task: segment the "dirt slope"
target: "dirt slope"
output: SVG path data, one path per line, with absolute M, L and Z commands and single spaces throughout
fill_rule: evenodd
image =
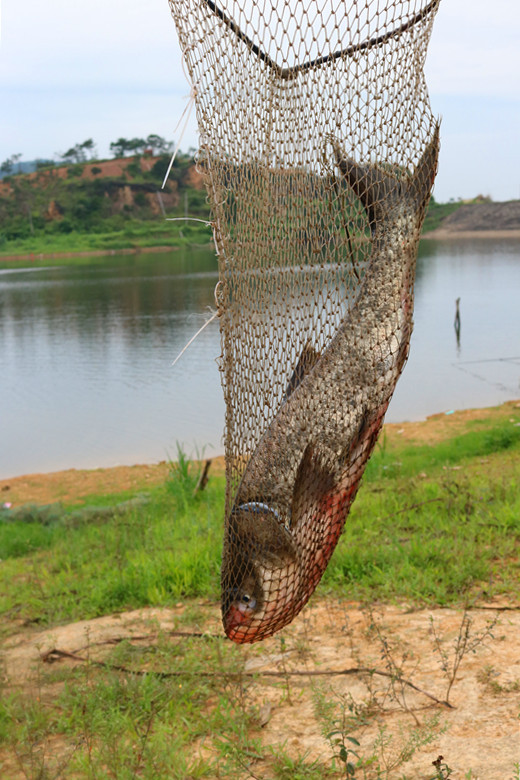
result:
M 463 205 L 443 220 L 439 228 L 427 234 L 427 237 L 445 237 L 472 234 L 482 236 L 487 233 L 499 233 L 504 236 L 520 236 L 520 200 L 499 203 L 489 203 L 467 204 Z

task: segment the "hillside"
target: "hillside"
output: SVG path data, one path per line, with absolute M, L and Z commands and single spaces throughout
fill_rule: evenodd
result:
M 58 167 L 44 167 L 33 173 L 9 176 L 0 181 L 0 253 L 59 251 L 69 249 L 108 249 L 141 245 L 152 246 L 167 242 L 173 226 L 162 218 L 188 215 L 206 219 L 209 213 L 204 185 L 191 157 L 180 154 L 176 159 L 166 187 L 160 188 L 169 163 L 169 155 L 154 157 L 146 155 Z
M 158 156 L 146 154 L 100 161 L 91 161 L 67 165 L 43 167 L 32 173 L 6 176 L 0 181 L 0 258 L 27 256 L 87 253 L 104 253 L 108 251 L 136 251 L 152 248 L 211 243 L 211 231 L 203 222 L 191 221 L 168 222 L 168 218 L 190 216 L 202 221 L 209 219 L 210 211 L 202 178 L 191 156 L 180 153 L 175 161 L 165 188 L 160 188 L 170 160 L 168 153 Z M 520 201 L 493 203 L 477 197 L 472 203 L 452 202 L 441 205 L 432 199 L 427 213 L 423 231 L 428 237 L 437 238 L 502 231 L 509 235 L 520 234 Z
M 520 200 L 501 202 L 502 203 L 484 202 L 480 203 L 458 204 L 456 210 L 444 217 L 437 227 L 444 233 L 457 234 L 470 232 L 499 231 L 520 231 Z

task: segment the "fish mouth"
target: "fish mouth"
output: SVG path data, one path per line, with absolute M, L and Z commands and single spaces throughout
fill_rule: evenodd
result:
M 224 617 L 223 623 L 226 635 L 233 641 L 240 643 L 253 641 L 257 631 L 251 625 L 255 616 L 255 609 L 251 608 L 244 609 L 232 603 Z
M 279 584 L 275 582 L 274 592 L 278 598 L 269 597 L 262 605 L 248 606 L 234 602 L 229 607 L 223 618 L 223 624 L 226 636 L 231 640 L 239 644 L 248 643 L 253 643 L 270 636 L 289 622 L 298 610 L 296 605 L 300 599 L 297 584 L 292 582 L 285 585 L 284 590 L 279 590 Z

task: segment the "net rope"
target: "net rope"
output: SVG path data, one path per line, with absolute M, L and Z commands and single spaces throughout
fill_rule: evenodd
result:
M 437 164 L 438 130 L 430 109 L 423 68 L 438 0 L 169 0 L 194 96 L 200 137 L 198 161 L 210 197 L 220 280 L 216 292 L 222 347 L 220 369 L 225 399 L 226 519 L 222 569 L 222 610 L 225 633 L 236 642 L 255 642 L 285 626 L 302 608 L 317 585 L 334 550 L 408 352 L 412 324 L 415 260 L 420 231 Z

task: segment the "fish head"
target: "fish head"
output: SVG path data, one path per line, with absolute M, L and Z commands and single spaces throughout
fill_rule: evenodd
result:
M 299 573 L 295 563 L 288 561 L 285 567 L 270 569 L 259 566 L 255 574 L 256 583 L 254 588 L 238 587 L 232 595 L 230 602 L 223 611 L 223 623 L 225 632 L 229 639 L 238 643 L 252 643 L 270 636 L 290 622 L 297 610 L 297 604 L 300 598 Z
M 298 574 L 296 564 L 296 555 L 292 538 L 275 511 L 264 504 L 251 502 L 237 506 L 229 518 L 222 572 L 222 604 L 223 624 L 227 636 L 235 642 L 244 643 L 254 642 L 272 634 L 288 621 L 284 618 L 294 600 L 297 589 Z
M 232 630 L 239 627 L 246 627 L 252 622 L 258 612 L 263 606 L 263 594 L 260 583 L 253 577 L 247 577 L 241 585 L 232 589 L 230 595 L 229 602 L 224 608 L 224 626 Z

